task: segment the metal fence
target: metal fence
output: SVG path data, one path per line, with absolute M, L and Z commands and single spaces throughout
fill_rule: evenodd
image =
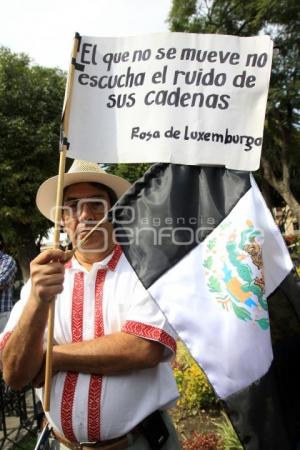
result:
M 36 436 L 40 418 L 42 415 L 42 409 L 39 401 L 37 401 L 34 390 L 31 386 L 29 386 L 19 391 L 13 391 L 7 386 L 6 386 L 0 374 L 0 448 L 3 449 L 24 448 L 20 442 L 20 439 L 29 433 Z

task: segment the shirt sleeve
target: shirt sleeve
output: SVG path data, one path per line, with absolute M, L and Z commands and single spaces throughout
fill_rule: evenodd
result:
M 165 346 L 164 356 L 164 360 L 167 360 L 174 356 L 176 352 L 176 345 L 177 335 L 154 300 L 138 279 L 135 286 L 134 293 L 131 304 L 125 317 L 125 322 L 122 327 L 122 331 L 140 337 L 158 342 Z
M 8 285 L 8 286 L 12 285 L 17 271 L 17 268 L 15 260 L 11 257 L 7 255 L 4 255 L 3 258 L 1 266 L 0 275 L 0 285 Z
M 21 291 L 21 296 L 20 300 L 16 302 L 12 310 L 8 321 L 2 333 L 0 333 L 0 367 L 1 365 L 2 357 L 2 353 L 4 349 L 7 342 L 12 334 L 14 329 L 20 318 L 23 311 L 25 305 L 28 299 L 30 290 L 30 281 L 28 281 L 23 287 Z

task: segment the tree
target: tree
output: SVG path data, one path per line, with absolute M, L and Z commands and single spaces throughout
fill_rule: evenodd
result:
M 300 224 L 300 206 L 299 202 L 300 184 L 297 169 L 300 162 L 300 155 L 298 151 L 300 140 L 299 114 L 300 108 L 300 44 L 299 36 L 300 26 L 299 22 L 300 4 L 297 0 L 234 0 L 173 0 L 172 6 L 168 20 L 172 31 L 182 31 L 202 33 L 219 33 L 246 36 L 263 33 L 271 35 L 275 48 L 267 109 L 261 165 L 261 175 L 266 182 L 276 190 L 293 211 Z
M 5 48 L 0 48 L 0 196 L 1 200 L 0 209 L 0 231 L 3 236 L 9 250 L 18 260 L 24 280 L 28 278 L 29 272 L 29 262 L 39 251 L 39 243 L 49 228 L 50 222 L 43 218 L 35 206 L 35 196 L 39 185 L 48 177 L 56 174 L 58 165 L 58 150 L 60 126 L 60 119 L 64 94 L 65 76 L 61 70 L 31 65 L 29 57 L 23 54 L 15 54 Z
M 133 183 L 137 180 L 142 177 L 151 164 L 144 163 L 140 164 L 135 164 L 131 163 L 133 164 L 110 164 L 105 167 L 105 170 L 109 173 L 122 177 L 126 179 L 130 182 Z

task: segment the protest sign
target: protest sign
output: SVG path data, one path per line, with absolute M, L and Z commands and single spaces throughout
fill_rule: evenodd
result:
M 159 33 L 132 37 L 116 38 L 81 36 L 75 64 L 75 74 L 72 92 L 69 128 L 67 135 L 69 146 L 68 156 L 104 163 L 155 162 L 169 162 L 181 164 L 191 164 L 224 165 L 230 169 L 258 170 L 262 145 L 264 121 L 272 57 L 272 40 L 267 36 L 243 37 L 178 33 Z

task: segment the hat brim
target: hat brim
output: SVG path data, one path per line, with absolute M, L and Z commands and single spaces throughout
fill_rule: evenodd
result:
M 93 182 L 100 183 L 112 189 L 115 193 L 118 199 L 128 190 L 131 185 L 128 181 L 120 177 L 106 173 L 88 172 L 82 172 L 78 173 L 74 172 L 75 173 L 65 173 L 64 176 L 63 189 L 73 184 L 88 182 Z M 36 197 L 36 204 L 41 213 L 47 218 L 53 222 L 55 221 L 56 195 L 58 176 L 54 176 L 46 180 L 38 189 Z

